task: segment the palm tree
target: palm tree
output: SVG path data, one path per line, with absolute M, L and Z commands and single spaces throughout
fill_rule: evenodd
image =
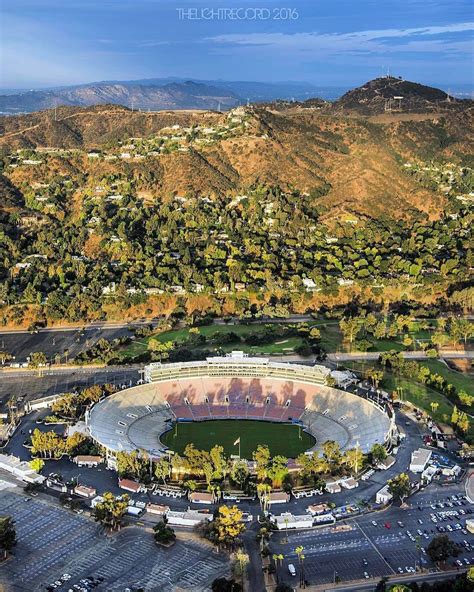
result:
M 278 569 L 282 564 L 284 559 L 284 555 L 282 554 L 273 554 L 273 556 L 272 557 L 275 563 L 276 571 L 275 571 L 277 583 L 279 583 L 279 578 Z
M 269 502 L 269 497 L 271 490 L 271 489 L 270 485 L 262 483 L 258 484 L 257 485 L 257 494 L 259 498 L 263 512 L 266 512 Z
M 295 551 L 298 557 L 298 559 L 300 566 L 300 587 L 306 588 L 305 582 L 304 573 L 304 562 L 305 556 L 303 552 L 305 547 L 301 546 L 297 546 L 299 547 L 296 547 Z
M 239 564 L 240 570 L 242 589 L 244 588 L 244 572 L 246 567 L 249 562 L 249 556 L 242 550 L 238 550 L 236 553 L 235 557 Z

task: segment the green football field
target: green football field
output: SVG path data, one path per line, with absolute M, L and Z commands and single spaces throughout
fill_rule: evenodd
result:
M 241 442 L 240 451 L 241 457 L 251 459 L 252 453 L 260 443 L 268 446 L 272 456 L 279 455 L 294 458 L 314 445 L 315 439 L 296 425 L 263 421 L 241 420 L 208 420 L 210 421 L 176 423 L 174 428 L 161 437 L 162 443 L 179 454 L 182 454 L 187 444 L 192 443 L 199 449 L 210 450 L 215 444 L 223 446 L 227 455 L 239 455 L 239 446 L 233 443 L 240 437 Z

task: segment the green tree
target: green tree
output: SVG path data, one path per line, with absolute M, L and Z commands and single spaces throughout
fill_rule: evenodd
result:
M 42 368 L 47 365 L 47 360 L 46 355 L 42 352 L 34 352 L 30 354 L 29 366 L 32 368 L 38 369 L 38 373 L 41 374 L 42 372 Z
M 3 350 L 4 351 L 0 351 L 0 363 L 2 366 L 7 362 L 12 359 L 13 359 L 13 356 L 9 353 L 8 352 Z
M 350 449 L 346 451 L 343 458 L 343 462 L 350 470 L 356 476 L 361 469 L 365 457 L 360 448 L 353 448 L 355 449 Z
M 271 479 L 273 487 L 280 488 L 282 484 L 284 479 L 288 473 L 288 468 L 287 466 L 288 460 L 285 456 L 277 455 L 271 459 L 267 472 L 269 479 Z
M 349 342 L 350 350 L 352 349 L 352 345 L 357 336 L 360 329 L 360 320 L 356 317 L 350 317 L 346 319 L 340 319 L 339 326 L 343 334 L 345 341 Z
M 238 566 L 241 580 L 242 587 L 244 584 L 244 576 L 248 565 L 250 560 L 248 554 L 241 549 L 240 549 L 235 553 L 236 565 Z
M 240 509 L 235 506 L 228 506 L 224 505 L 219 507 L 216 518 L 211 522 L 206 521 L 197 528 L 200 534 L 215 544 L 219 547 L 229 548 L 234 548 L 240 536 L 245 530 L 245 525 L 242 521 L 242 513 Z
M 372 447 L 370 452 L 373 464 L 376 465 L 381 462 L 387 458 L 387 451 L 384 445 L 378 443 L 374 443 Z
M 458 397 L 461 403 L 466 406 L 470 407 L 473 405 L 474 401 L 474 396 L 469 394 L 465 391 L 461 389 L 458 393 Z
M 371 381 L 374 388 L 378 388 L 378 386 L 383 379 L 384 375 L 384 374 L 383 370 L 379 370 L 373 367 L 372 367 L 367 370 L 366 375 Z
M 455 407 L 454 405 L 451 417 L 451 422 L 453 425 L 457 425 L 459 420 L 459 412 L 456 405 Z
M 315 341 L 319 341 L 321 338 L 321 334 L 320 330 L 316 327 L 312 327 L 309 332 L 309 336 L 310 340 Z
M 212 462 L 213 468 L 213 477 L 216 479 L 221 479 L 226 477 L 228 471 L 228 467 L 227 460 L 224 454 L 224 448 L 216 444 L 210 451 L 210 457 Z
M 4 515 L 0 517 L 0 549 L 2 549 L 4 558 L 6 558 L 8 554 L 17 543 L 16 534 L 15 523 L 12 517 Z
M 459 417 L 457 423 L 458 428 L 464 433 L 468 431 L 469 427 L 469 419 L 466 413 L 464 412 L 460 412 Z
M 270 459 L 270 451 L 267 445 L 259 445 L 253 453 L 253 459 L 256 463 L 256 473 L 258 481 L 265 481 L 268 476 L 268 470 Z
M 167 342 L 162 342 L 155 338 L 151 338 L 148 342 L 148 349 L 153 353 L 153 357 L 159 360 L 164 360 L 169 358 L 170 353 L 173 348 L 173 342 L 169 341 Z
M 342 460 L 342 454 L 340 446 L 336 441 L 325 441 L 322 447 L 323 457 L 324 461 L 327 463 L 327 467 L 330 472 L 336 472 L 340 467 Z
M 466 346 L 468 340 L 474 335 L 474 323 L 468 319 L 460 318 L 453 318 L 451 321 L 450 330 L 450 334 L 454 342 L 458 342 L 461 338 Z
M 166 458 L 162 456 L 155 465 L 155 475 L 157 479 L 161 479 L 165 485 L 167 479 L 171 476 L 171 465 L 170 461 Z
M 164 521 L 160 521 L 153 527 L 154 535 L 153 534 L 155 543 L 167 546 L 175 542 L 176 538 L 175 531 Z
M 144 478 L 148 472 L 148 462 L 136 451 L 129 452 L 121 451 L 116 454 L 117 471 L 121 477 L 131 477 L 139 480 Z
M 459 555 L 459 548 L 457 544 L 450 539 L 448 535 L 442 534 L 444 535 L 438 535 L 433 538 L 426 549 L 427 554 L 433 562 L 437 563 L 439 562 L 443 563 L 450 557 L 455 557 Z
M 34 454 L 39 454 L 44 457 L 51 458 L 60 458 L 64 452 L 65 448 L 65 441 L 53 431 L 43 432 L 36 428 L 31 435 L 31 441 L 32 447 L 31 452 Z
M 388 489 L 391 494 L 394 498 L 398 498 L 403 503 L 406 497 L 410 494 L 411 488 L 409 477 L 406 473 L 401 473 L 392 479 L 388 481 Z
M 236 483 L 242 488 L 247 480 L 249 476 L 249 471 L 247 463 L 245 460 L 241 460 L 234 462 L 231 469 L 230 474 L 231 479 Z
M 109 526 L 111 530 L 119 530 L 122 524 L 123 518 L 127 510 L 130 497 L 126 494 L 116 497 L 110 492 L 105 492 L 103 495 L 103 500 L 97 504 L 94 510 L 96 520 L 105 526 Z

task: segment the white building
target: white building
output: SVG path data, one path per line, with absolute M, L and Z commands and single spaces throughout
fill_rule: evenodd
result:
M 272 492 L 269 496 L 268 503 L 271 505 L 275 504 L 288 503 L 290 499 L 290 495 L 288 493 L 284 492 Z
M 341 480 L 340 483 L 341 486 L 346 489 L 353 489 L 358 487 L 359 485 L 358 481 L 356 481 L 353 477 L 349 477 L 349 478 Z
M 209 521 L 213 521 L 213 516 L 209 513 L 192 510 L 188 510 L 183 512 L 171 511 L 167 512 L 167 520 L 170 525 L 190 526 L 194 526 L 205 520 Z
M 425 470 L 432 455 L 432 451 L 427 449 L 419 448 L 412 453 L 411 457 L 411 461 L 410 465 L 409 470 L 414 473 L 421 473 Z
M 377 469 L 382 470 L 386 470 L 390 468 L 395 464 L 396 460 L 394 456 L 390 455 L 388 455 L 388 456 L 377 464 Z
M 31 468 L 28 462 L 22 461 L 17 456 L 0 454 L 0 468 L 6 471 L 22 481 L 28 483 L 37 483 L 41 484 L 45 481 L 45 477 L 39 474 Z
M 422 472 L 421 476 L 422 480 L 428 483 L 430 483 L 436 474 L 437 474 L 438 470 L 435 466 L 431 465 L 428 465 L 426 469 Z
M 389 491 L 389 487 L 387 483 L 383 488 L 376 493 L 376 503 L 381 504 L 386 504 L 393 500 L 393 496 Z
M 331 375 L 335 380 L 338 387 L 344 388 L 350 385 L 356 383 L 357 379 L 356 375 L 349 371 L 343 371 L 335 370 L 331 371 Z
M 289 513 L 283 513 L 280 515 L 273 517 L 273 520 L 278 530 L 294 529 L 301 528 L 311 528 L 313 525 L 313 516 L 310 514 L 298 515 L 294 515 L 288 512 Z

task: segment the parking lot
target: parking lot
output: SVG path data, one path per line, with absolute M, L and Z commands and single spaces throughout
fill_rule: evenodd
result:
M 54 362 L 54 358 L 57 354 L 61 356 L 61 362 L 65 362 L 67 353 L 67 359 L 71 360 L 79 353 L 91 347 L 100 339 L 112 340 L 119 337 L 129 336 L 133 334 L 126 326 L 114 328 L 88 326 L 81 329 L 41 329 L 35 332 L 25 331 L 0 332 L 0 350 L 5 351 L 14 357 L 13 363 L 24 363 L 32 352 L 43 352 L 49 361 Z
M 49 395 L 68 392 L 96 384 L 112 383 L 118 385 L 126 384 L 128 386 L 135 384 L 140 377 L 139 369 L 135 367 L 79 368 L 62 370 L 45 370 L 42 376 L 38 376 L 36 372 L 21 372 L 3 373 L 0 377 L 0 409 L 2 409 L 9 398 L 14 395 L 21 403 Z
M 465 522 L 472 511 L 460 487 L 450 486 L 420 493 L 411 498 L 411 507 L 405 510 L 394 508 L 379 514 L 373 514 L 346 522 L 345 530 L 341 530 L 341 525 L 306 531 L 289 531 L 287 543 L 285 533 L 279 533 L 272 538 L 271 553 L 284 554 L 283 564 L 279 569 L 281 579 L 290 583 L 299 580 L 298 576 L 292 577 L 287 568 L 291 563 L 299 570 L 295 548 L 301 544 L 304 548 L 305 561 L 304 565 L 305 579 L 312 584 L 379 578 L 385 575 L 414 573 L 420 566 L 425 570 L 434 569 L 433 565 L 426 553 L 426 548 L 434 536 L 444 532 L 460 545 L 462 552 L 457 560 L 461 562 L 462 566 L 456 565 L 456 559 L 448 560 L 453 567 L 465 569 L 474 562 L 474 543 L 472 535 L 464 530 Z M 467 541 L 467 547 L 462 541 Z
M 178 588 L 195 592 L 207 590 L 213 579 L 228 572 L 228 564 L 224 555 L 215 554 L 210 546 L 203 542 L 195 540 L 179 540 L 170 550 L 154 545 L 151 533 L 131 527 L 109 538 L 101 534 L 101 527 L 89 519 L 62 508 L 56 507 L 22 495 L 3 492 L 0 501 L 0 513 L 12 515 L 16 523 L 18 543 L 14 551 L 14 557 L 4 566 L 0 576 L 0 582 L 13 592 L 26 592 L 50 590 L 84 592 L 95 589 L 99 591 L 124 591 L 126 587 L 142 587 L 148 591 L 170 592 Z

